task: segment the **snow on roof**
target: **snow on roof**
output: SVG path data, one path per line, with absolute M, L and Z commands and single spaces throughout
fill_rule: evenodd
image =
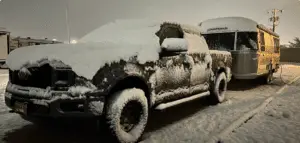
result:
M 199 26 L 197 26 L 186 24 L 181 24 L 181 26 L 184 32 L 191 34 L 195 34 L 201 36 L 201 28 L 200 30 Z
M 199 24 L 201 31 L 204 34 L 215 33 L 234 32 L 238 31 L 249 32 L 257 32 L 257 29 L 258 23 L 250 19 L 242 17 L 222 17 L 220 18 L 210 19 L 202 22 L 202 23 Z

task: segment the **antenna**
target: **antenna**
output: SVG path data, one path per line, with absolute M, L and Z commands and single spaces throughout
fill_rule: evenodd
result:
M 67 33 L 68 41 L 69 45 L 71 41 L 70 40 L 70 30 L 69 25 L 68 12 L 69 11 L 68 8 L 69 8 L 68 5 L 68 0 L 66 0 L 66 8 L 65 6 L 66 10 L 65 8 L 66 23 Z

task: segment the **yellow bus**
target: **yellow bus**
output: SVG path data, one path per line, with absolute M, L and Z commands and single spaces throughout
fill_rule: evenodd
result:
M 278 71 L 279 66 L 280 54 L 280 40 L 279 35 L 262 25 L 250 19 L 242 17 L 221 17 L 223 18 L 218 18 L 206 20 L 199 24 L 201 31 L 205 38 L 208 44 L 210 49 L 219 50 L 230 51 L 233 59 L 232 64 L 232 74 L 234 78 L 239 79 L 254 79 L 262 76 L 266 83 L 270 83 L 273 78 L 273 73 Z

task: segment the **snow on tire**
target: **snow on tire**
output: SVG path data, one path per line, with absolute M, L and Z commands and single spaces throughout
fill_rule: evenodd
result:
M 227 90 L 227 80 L 226 76 L 224 72 L 223 72 L 219 74 L 216 79 L 212 90 L 212 93 L 211 93 L 213 97 L 214 102 L 219 103 L 223 102 L 225 99 L 225 94 Z
M 131 89 L 127 89 L 114 93 L 110 99 L 109 99 L 106 111 L 106 117 L 107 123 L 112 134 L 116 140 L 122 143 L 132 143 L 137 142 L 143 133 L 148 119 L 148 103 L 144 91 L 140 89 L 133 88 Z

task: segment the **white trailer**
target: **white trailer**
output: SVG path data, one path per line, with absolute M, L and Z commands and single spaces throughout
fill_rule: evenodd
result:
M 6 32 L 5 30 L 0 28 L 0 68 L 2 68 L 6 67 L 5 64 L 6 59 L 9 53 L 9 40 L 10 34 L 7 30 Z

